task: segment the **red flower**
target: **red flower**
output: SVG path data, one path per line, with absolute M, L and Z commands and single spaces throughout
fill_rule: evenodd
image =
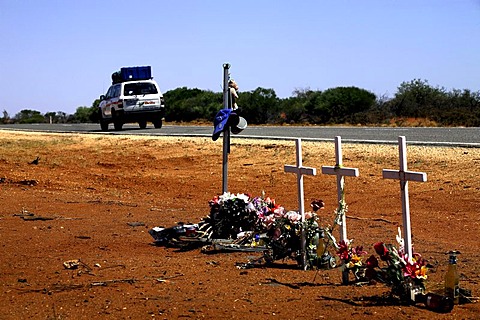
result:
M 416 263 L 408 263 L 404 266 L 403 270 L 404 274 L 405 277 L 409 277 L 415 279 L 416 277 L 416 272 L 419 267 Z
M 373 255 L 371 255 L 366 261 L 367 268 L 369 269 L 373 269 L 378 267 L 379 265 L 378 259 Z
M 339 244 L 339 248 L 337 252 L 339 256 L 340 259 L 344 261 L 349 261 L 350 259 L 350 252 L 348 242 L 347 242 L 344 240 L 342 240 Z
M 374 243 L 374 248 L 376 252 L 380 257 L 382 260 L 386 261 L 388 258 L 388 254 L 389 252 L 387 248 L 383 242 L 379 242 L 375 244 Z
M 218 204 L 219 199 L 218 196 L 214 196 L 214 198 L 208 202 L 210 207 L 212 207 L 217 204 Z
M 320 209 L 324 209 L 325 205 L 323 201 L 324 200 L 316 199 L 311 202 L 311 206 L 314 212 L 318 211 Z

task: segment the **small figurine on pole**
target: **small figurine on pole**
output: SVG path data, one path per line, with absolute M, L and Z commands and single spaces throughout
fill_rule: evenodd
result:
M 237 134 L 244 130 L 247 126 L 247 121 L 236 112 L 238 108 L 236 101 L 238 98 L 237 89 L 238 91 L 238 86 L 234 80 L 230 78 L 229 67 L 230 69 L 230 64 L 226 63 L 223 66 L 223 108 L 216 114 L 214 121 L 214 129 L 211 140 L 216 141 L 223 132 L 223 150 L 222 173 L 222 193 L 228 193 L 228 155 L 230 152 L 230 133 Z
M 231 78 L 228 82 L 229 92 L 229 106 L 231 106 L 231 109 L 236 110 L 238 109 L 238 106 L 236 102 L 238 98 L 237 90 L 239 89 L 238 84 L 232 79 Z

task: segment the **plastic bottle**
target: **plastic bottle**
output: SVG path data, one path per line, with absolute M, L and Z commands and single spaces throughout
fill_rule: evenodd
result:
M 433 293 L 421 294 L 422 293 L 415 295 L 415 302 L 419 303 L 423 303 L 427 309 L 437 312 L 442 313 L 446 313 L 451 312 L 454 306 L 454 303 L 452 298 Z
M 450 254 L 449 259 L 449 263 L 446 275 L 445 276 L 445 294 L 453 300 L 454 304 L 459 304 L 459 274 L 457 268 L 457 254 L 461 253 L 457 251 L 451 251 L 447 253 Z

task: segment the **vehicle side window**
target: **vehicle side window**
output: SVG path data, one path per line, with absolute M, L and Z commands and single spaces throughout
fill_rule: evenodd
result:
M 109 88 L 105 96 L 105 99 L 110 99 L 113 95 L 113 86 Z
M 115 87 L 114 85 L 114 90 L 113 97 L 119 97 L 120 95 L 120 87 L 121 89 L 120 85 L 116 85 Z

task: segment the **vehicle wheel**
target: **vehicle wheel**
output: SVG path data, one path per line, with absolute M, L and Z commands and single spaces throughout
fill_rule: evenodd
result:
M 147 121 L 141 120 L 143 121 L 140 121 L 138 122 L 140 129 L 145 129 L 147 125 Z
M 123 124 L 123 122 L 122 122 L 117 119 L 118 120 L 114 120 L 114 129 L 118 131 L 122 130 Z
M 108 131 L 108 129 L 109 123 L 105 121 L 102 119 L 100 119 L 100 126 L 102 131 Z
M 122 117 L 118 115 L 118 113 L 112 110 L 112 116 L 114 125 L 114 129 L 118 131 L 122 130 L 123 124 Z
M 100 124 L 101 130 L 104 131 L 108 131 L 108 126 L 109 124 L 107 120 L 106 122 L 103 118 L 102 110 L 100 108 L 98 111 L 98 117 Z
M 153 123 L 154 127 L 157 128 L 162 128 L 162 119 L 157 119 L 159 120 L 154 120 Z

